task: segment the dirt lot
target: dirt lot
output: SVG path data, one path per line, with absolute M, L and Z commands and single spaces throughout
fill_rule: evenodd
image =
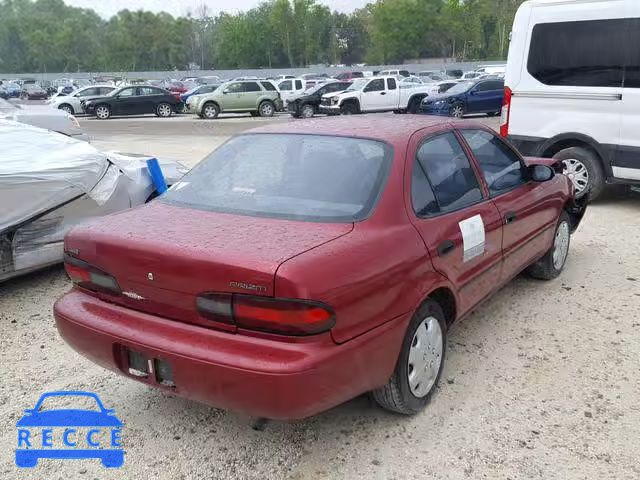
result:
M 363 396 L 314 418 L 294 423 L 270 423 L 262 433 L 250 429 L 251 419 L 242 415 L 221 411 L 167 395 L 101 369 L 69 349 L 57 335 L 50 307 L 70 286 L 60 268 L 55 268 L 0 285 L 0 340 L 3 380 L 0 392 L 0 478 L 147 478 L 170 479 L 204 478 L 277 479 L 371 478 L 380 479 L 438 478 L 447 479 L 640 479 L 640 256 L 640 194 L 609 193 L 590 208 L 579 231 L 573 236 L 568 265 L 559 279 L 545 283 L 520 276 L 449 333 L 447 359 L 440 387 L 426 411 L 412 418 L 384 413 Z M 125 464 L 120 470 L 105 470 L 98 460 L 44 460 L 34 469 L 19 470 L 13 463 L 17 436 L 15 424 L 26 408 L 32 408 L 42 393 L 54 390 L 84 390 L 96 392 L 124 423 Z M 103 122 L 83 121 L 98 144 L 111 144 L 124 151 L 147 144 L 158 156 L 166 149 L 178 155 L 183 143 L 186 163 L 195 164 L 198 152 L 205 152 L 232 132 L 256 123 L 248 119 L 211 122 L 213 139 L 198 129 L 190 136 L 187 119 L 163 123 L 167 128 L 147 135 L 138 124 L 155 125 L 151 118 Z M 129 131 L 120 144 L 120 128 Z

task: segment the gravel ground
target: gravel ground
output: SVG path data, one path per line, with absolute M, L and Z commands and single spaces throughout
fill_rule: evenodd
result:
M 61 268 L 54 268 L 0 285 L 0 345 L 3 379 L 0 395 L 0 478 L 137 478 L 182 479 L 194 478 L 281 479 L 370 478 L 379 479 L 437 478 L 448 479 L 640 479 L 640 340 L 640 194 L 610 193 L 590 207 L 579 231 L 573 237 L 567 268 L 557 281 L 544 282 L 518 277 L 449 332 L 446 364 L 440 386 L 428 408 L 416 417 L 402 417 L 379 410 L 364 396 L 308 420 L 292 423 L 271 422 L 263 432 L 253 431 L 250 418 L 173 397 L 101 369 L 72 351 L 57 335 L 51 311 L 52 303 L 70 287 Z M 125 463 L 121 469 L 107 470 L 96 460 L 42 460 L 35 469 L 19 469 L 13 464 L 17 435 L 15 424 L 26 408 L 32 408 L 42 393 L 54 390 L 86 390 L 96 392 L 124 423 L 123 436 Z

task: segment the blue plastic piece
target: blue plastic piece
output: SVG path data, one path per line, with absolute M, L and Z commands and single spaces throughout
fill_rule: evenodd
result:
M 147 166 L 153 183 L 155 187 L 158 194 L 162 194 L 168 189 L 165 179 L 158 161 L 155 157 L 147 160 Z

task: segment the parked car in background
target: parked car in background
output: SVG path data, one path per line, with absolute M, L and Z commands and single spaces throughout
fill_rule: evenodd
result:
M 425 84 L 421 78 L 416 76 L 412 75 L 408 77 L 398 77 L 398 80 L 400 88 L 411 88 L 417 86 L 421 86 Z M 426 82 L 429 83 L 431 82 Z
M 4 86 L 0 85 L 0 99 L 2 99 L 6 100 L 10 98 L 9 94 Z
M 283 103 L 283 107 L 286 108 L 287 102 L 302 94 L 307 88 L 305 79 L 299 78 L 292 79 L 288 79 L 280 81 L 277 85 Z
M 3 86 L 9 98 L 18 98 L 21 96 L 22 88 L 19 84 L 10 82 L 9 83 L 3 84 Z
M 65 237 L 65 268 L 75 286 L 53 306 L 57 330 L 69 346 L 99 365 L 138 382 L 201 402 L 258 417 L 289 420 L 312 416 L 369 391 L 382 408 L 407 415 L 423 411 L 436 389 L 444 366 L 448 329 L 521 272 L 546 281 L 561 275 L 570 253 L 571 234 L 577 229 L 586 209 L 574 201 L 571 181 L 539 159 L 525 159 L 490 129 L 478 123 L 404 116 L 280 123 L 235 136 L 190 171 L 177 186 L 147 205 L 78 226 Z
M 463 75 L 463 71 L 459 69 L 447 69 L 443 72 L 450 78 L 454 78 L 457 79 L 462 77 Z
M 200 95 L 213 92 L 221 85 L 219 84 L 208 84 L 204 85 L 200 85 L 180 95 L 181 102 L 186 105 L 189 99 L 190 98 L 195 95 Z
M 423 98 L 427 96 L 427 85 L 421 85 L 410 88 L 399 88 L 399 82 L 396 76 L 377 77 L 357 79 L 343 92 L 336 94 L 326 94 L 322 97 L 321 106 L 321 112 L 329 114 L 341 114 L 345 115 L 372 112 L 382 112 L 387 111 L 416 113 Z
M 249 113 L 253 116 L 271 117 L 277 111 L 282 109 L 282 102 L 280 94 L 271 81 L 262 80 L 260 81 L 232 81 L 223 84 L 212 93 L 192 97 L 189 102 L 188 110 L 194 112 L 201 118 L 214 119 L 221 113 Z
M 429 96 L 441 94 L 447 92 L 451 88 L 461 82 L 457 80 L 444 80 L 446 81 L 434 82 L 428 85 L 427 91 Z
M 330 76 L 325 73 L 312 73 L 308 74 L 304 74 L 299 76 L 305 81 L 305 88 L 310 88 L 318 84 L 329 80 Z
M 464 72 L 461 78 L 464 80 L 472 80 L 478 78 L 483 75 L 481 72 L 473 71 L 467 71 L 469 72 Z
M 0 164 L 0 204 L 12 207 L 0 209 L 0 281 L 63 261 L 63 237 L 71 228 L 94 217 L 105 215 L 143 204 L 154 196 L 155 189 L 146 166 L 147 157 L 112 152 L 102 153 L 89 144 L 56 133 L 10 121 L 0 120 L 0 144 L 4 147 Z M 174 184 L 189 170 L 176 162 L 160 160 L 160 164 L 167 183 Z M 63 114 L 57 110 L 48 109 L 53 113 Z
M 343 81 L 352 81 L 358 78 L 363 78 L 364 76 L 363 72 L 359 71 L 350 71 L 346 72 L 343 72 L 338 74 L 334 76 L 335 79 Z
M 314 86 L 307 90 L 300 96 L 288 102 L 287 107 L 288 112 L 295 118 L 308 118 L 319 113 L 321 100 L 323 95 L 343 91 L 351 85 L 351 81 L 331 81 Z
M 420 106 L 420 112 L 425 114 L 450 116 L 460 118 L 467 114 L 475 114 L 484 113 L 490 116 L 498 116 L 501 111 L 504 93 L 504 82 L 499 79 L 484 79 L 476 81 L 463 81 L 455 85 L 442 94 L 428 97 L 423 100 Z
M 13 121 L 56 132 L 79 140 L 88 141 L 89 137 L 84 133 L 75 117 L 65 112 L 53 109 L 45 105 L 19 105 L 0 99 L 0 118 L 4 121 Z
M 107 119 L 114 115 L 135 115 L 152 113 L 160 117 L 170 117 L 174 112 L 178 111 L 180 102 L 173 93 L 163 89 L 148 85 L 150 86 L 128 86 L 114 90 L 106 96 L 90 97 L 82 101 L 84 112 L 103 120 Z
M 397 76 L 408 77 L 411 75 L 409 71 L 405 70 L 391 69 L 390 70 L 386 70 L 380 71 L 375 75 L 377 76 Z
M 81 88 L 68 95 L 59 94 L 49 100 L 49 105 L 64 111 L 72 115 L 84 113 L 81 103 L 81 100 L 91 97 L 98 97 L 107 95 L 117 88 L 110 85 L 91 85 L 89 86 Z
M 279 81 L 282 80 L 291 79 L 296 78 L 295 75 L 289 74 L 281 74 L 273 77 L 270 77 L 269 80 Z
M 502 64 L 503 65 L 491 65 L 479 66 L 476 70 L 477 72 L 485 74 L 492 75 L 503 78 L 506 72 L 506 65 Z
M 186 86 L 184 82 L 176 81 L 168 81 L 163 84 L 164 89 L 170 92 L 179 94 L 186 93 L 188 90 L 187 84 Z
M 640 185 L 640 56 L 637 49 L 640 44 L 640 1 L 601 1 L 577 1 L 560 5 L 538 2 L 526 2 L 518 10 L 514 20 L 512 37 L 509 49 L 501 127 L 501 134 L 511 140 L 523 154 L 561 159 L 566 174 L 572 179 L 579 196 L 595 198 L 602 193 L 606 183 Z

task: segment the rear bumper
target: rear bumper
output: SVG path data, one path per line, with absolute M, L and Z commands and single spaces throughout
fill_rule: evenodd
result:
M 220 408 L 239 411 L 255 416 L 276 419 L 296 419 L 311 416 L 385 384 L 393 371 L 410 315 L 400 317 L 343 344 L 335 344 L 329 334 L 298 342 L 286 342 L 218 331 L 169 320 L 107 303 L 74 289 L 55 303 L 54 314 L 58 330 L 66 342 L 77 351 L 101 366 L 159 388 L 168 389 L 179 395 Z M 161 386 L 152 374 L 147 378 L 134 377 L 128 373 L 126 348 L 141 353 L 149 359 L 163 360 L 171 366 L 175 388 Z

